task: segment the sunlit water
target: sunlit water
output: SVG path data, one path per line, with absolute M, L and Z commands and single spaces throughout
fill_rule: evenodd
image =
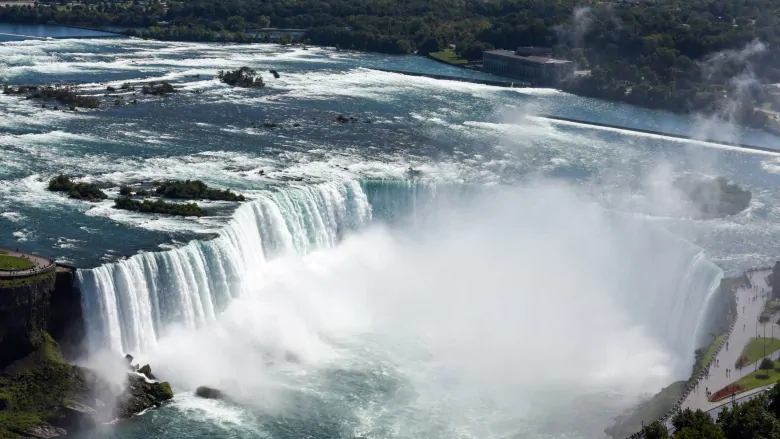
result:
M 656 136 L 551 121 L 535 115 L 546 114 L 680 134 L 707 135 L 775 148 L 778 139 L 760 132 L 742 132 L 705 121 L 577 97 L 546 89 L 509 89 L 380 72 L 371 68 L 484 77 L 414 56 L 396 57 L 311 48 L 153 42 L 127 39 L 22 41 L 0 42 L 0 81 L 12 84 L 74 81 L 97 93 L 127 81 L 171 80 L 181 91 L 174 96 L 76 114 L 39 108 L 37 103 L 0 94 L 0 246 L 25 248 L 79 266 L 91 346 L 141 355 L 178 389 L 172 404 L 96 433 L 94 437 L 444 438 L 599 437 L 611 418 L 643 394 L 686 375 L 695 343 L 706 336 L 708 324 L 703 312 L 721 273 L 772 263 L 778 245 L 778 156 Z M 173 178 L 195 178 L 243 193 L 252 199 L 237 209 L 232 203 L 203 203 L 214 215 L 194 220 L 114 211 L 111 200 L 88 204 L 45 191 L 47 179 L 62 171 L 110 187 L 107 192 L 116 197 L 119 185 Z M 673 208 L 665 181 L 687 171 L 730 177 L 754 192 L 749 210 L 730 218 L 707 221 L 685 220 Z M 261 71 L 268 87 L 260 90 L 231 89 L 212 78 L 216 71 L 246 65 Z M 232 391 L 239 403 L 204 401 L 191 396 L 193 387 L 207 383 Z M 404 171 L 411 165 L 424 172 L 420 181 L 408 182 Z M 356 116 L 356 123 L 335 123 L 338 114 Z M 265 72 L 278 69 L 281 79 Z

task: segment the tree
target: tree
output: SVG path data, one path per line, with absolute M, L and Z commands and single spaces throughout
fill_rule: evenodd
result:
M 697 430 L 702 425 L 713 424 L 712 418 L 707 414 L 700 410 L 693 411 L 689 408 L 677 412 L 672 418 L 672 424 L 676 431 L 680 431 L 687 427 L 690 427 Z
M 772 360 L 769 358 L 763 358 L 759 366 L 759 369 L 764 370 L 770 370 L 774 368 L 774 364 Z
M 641 432 L 644 439 L 665 439 L 669 438 L 668 431 L 660 422 L 656 421 L 649 425 L 644 426 Z
M 724 407 L 719 416 L 717 423 L 725 435 L 727 439 L 780 439 L 780 422 L 769 409 L 769 401 L 765 395 L 761 395 L 751 400 L 737 406 L 732 409 Z

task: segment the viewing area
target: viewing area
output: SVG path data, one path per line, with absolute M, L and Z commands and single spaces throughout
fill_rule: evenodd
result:
M 29 277 L 49 272 L 56 271 L 56 266 L 53 260 L 39 256 L 8 249 L 0 249 L 0 280 L 10 280 Z

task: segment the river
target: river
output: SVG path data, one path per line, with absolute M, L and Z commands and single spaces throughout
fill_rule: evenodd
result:
M 91 349 L 136 354 L 175 386 L 174 403 L 95 433 L 91 437 L 448 438 L 599 438 L 610 419 L 643 396 L 689 374 L 693 348 L 706 338 L 706 307 L 720 276 L 774 261 L 778 243 L 779 154 L 546 119 L 539 114 L 778 148 L 777 137 L 701 119 L 578 97 L 548 89 L 504 88 L 388 73 L 376 69 L 483 78 L 491 77 L 412 56 L 394 56 L 289 46 L 180 43 L 115 38 L 0 41 L 0 81 L 11 84 L 73 81 L 97 96 L 126 82 L 170 80 L 180 91 L 166 98 L 124 94 L 123 104 L 90 111 L 55 111 L 32 101 L 0 94 L 0 247 L 24 248 L 79 267 Z M 210 216 L 184 219 L 114 210 L 112 200 L 91 204 L 46 191 L 47 179 L 64 172 L 104 187 L 112 199 L 121 184 L 139 185 L 162 179 L 197 179 L 247 195 L 247 203 L 203 202 Z M 690 220 L 668 182 L 686 172 L 725 176 L 752 190 L 753 200 L 746 211 L 723 220 Z M 263 89 L 234 89 L 213 79 L 218 69 L 255 67 L 267 84 Z M 201 383 L 221 387 L 237 400 L 233 404 L 197 399 L 192 390 Z M 420 178 L 409 180 L 408 167 L 422 171 Z M 339 114 L 355 117 L 355 122 L 336 123 Z

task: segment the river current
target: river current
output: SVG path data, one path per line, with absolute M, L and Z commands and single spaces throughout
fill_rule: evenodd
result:
M 490 79 L 488 75 L 458 69 L 415 56 L 401 57 L 301 47 L 155 42 L 121 38 L 36 40 L 10 38 L 0 42 L 0 82 L 13 84 L 72 81 L 97 94 L 127 82 L 170 80 L 180 92 L 165 98 L 124 95 L 125 105 L 75 113 L 45 109 L 33 101 L 0 94 L 0 246 L 34 251 L 80 268 L 77 278 L 83 293 L 90 365 L 105 351 L 134 354 L 174 385 L 176 396 L 171 404 L 93 433 L 88 437 L 375 438 L 600 438 L 611 419 L 640 398 L 689 373 L 693 349 L 708 337 L 707 309 L 720 276 L 773 263 L 779 243 L 780 155 L 629 131 L 634 128 L 736 141 L 780 150 L 777 137 L 704 120 L 583 98 L 548 89 L 504 88 L 389 73 L 381 69 Z M 47 179 L 64 172 L 101 186 L 114 199 L 120 184 L 142 184 L 165 179 L 197 179 L 247 195 L 246 203 L 204 202 L 210 216 L 184 219 L 114 210 L 111 199 L 97 204 L 72 200 L 46 190 Z M 669 183 L 674 176 L 689 172 L 730 178 L 753 191 L 748 210 L 723 220 L 691 220 Z M 267 86 L 260 90 L 233 89 L 213 79 L 217 71 L 248 65 L 261 73 Z M 196 399 L 192 389 L 204 384 L 225 389 L 234 402 Z M 624 126 L 624 131 L 549 120 L 543 114 Z M 339 114 L 354 117 L 354 122 L 337 123 Z M 410 166 L 422 172 L 413 179 L 406 171 Z

